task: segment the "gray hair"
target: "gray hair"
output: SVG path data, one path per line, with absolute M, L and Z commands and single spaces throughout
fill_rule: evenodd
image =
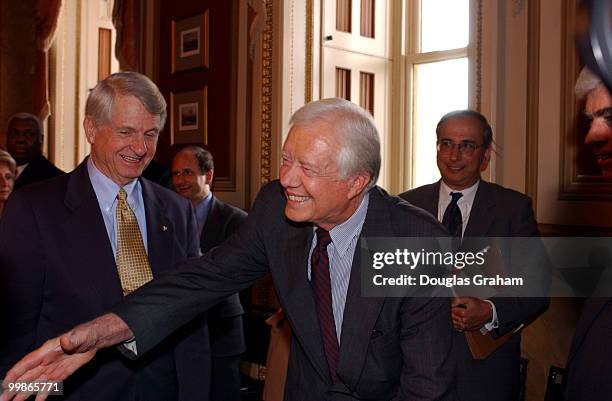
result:
M 294 113 L 289 122 L 290 130 L 294 127 L 303 128 L 319 123 L 323 123 L 333 127 L 335 133 L 340 136 L 342 145 L 336 160 L 338 171 L 342 179 L 354 174 L 368 172 L 371 177 L 365 191 L 370 189 L 375 185 L 379 175 L 381 163 L 379 134 L 372 116 L 368 111 L 349 101 L 339 98 L 329 98 L 312 102 L 303 106 Z
M 9 169 L 13 175 L 16 175 L 17 169 L 16 161 L 14 159 L 8 152 L 1 149 L 0 150 L 0 164 L 4 164 L 3 163 L 8 165 Z
M 40 138 L 43 132 L 43 126 L 42 122 L 36 115 L 29 113 L 24 112 L 20 112 L 11 116 L 8 121 L 7 127 L 11 128 L 11 126 L 15 120 L 22 120 L 31 121 L 38 130 L 38 138 Z
M 604 84 L 600 78 L 592 72 L 585 66 L 580 73 L 577 79 L 575 86 L 575 94 L 578 99 L 582 99 L 586 97 L 589 93 L 598 87 L 606 88 Z
M 85 115 L 91 118 L 96 125 L 101 124 L 105 124 L 110 123 L 113 104 L 117 96 L 133 96 L 137 98 L 148 112 L 153 115 L 159 116 L 160 120 L 160 130 L 164 125 L 167 117 L 166 102 L 156 85 L 147 77 L 139 73 L 126 71 L 112 74 L 97 84 L 90 93 L 87 100 L 85 108 Z

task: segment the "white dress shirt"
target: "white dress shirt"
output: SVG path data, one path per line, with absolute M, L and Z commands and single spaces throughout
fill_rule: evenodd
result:
M 441 180 L 440 183 L 438 207 L 438 213 L 437 218 L 441 223 L 445 212 L 452 199 L 450 193 L 462 193 L 463 196 L 458 200 L 457 204 L 460 210 L 462 217 L 462 237 L 464 234 L 467 226 L 475 197 L 480 181 L 479 179 L 476 183 L 469 187 L 460 191 L 452 189 Z M 499 326 L 499 322 L 496 308 L 493 302 L 489 300 L 483 300 L 490 304 L 492 308 L 492 320 L 484 325 L 483 328 L 487 331 L 491 331 Z

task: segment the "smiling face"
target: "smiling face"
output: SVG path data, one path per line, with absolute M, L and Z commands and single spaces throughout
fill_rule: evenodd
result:
M 480 122 L 474 118 L 469 116 L 463 116 L 455 118 L 450 118 L 440 126 L 439 131 L 438 140 L 449 140 L 456 144 L 471 142 L 479 147 L 470 155 L 460 151 L 455 144 L 449 152 L 437 151 L 437 164 L 443 180 L 451 189 L 458 190 L 463 190 L 473 185 L 480 177 L 480 172 L 486 168 L 490 159 L 491 148 L 483 149 L 483 128 Z
M 140 176 L 155 154 L 160 128 L 160 117 L 149 113 L 135 96 L 119 96 L 114 100 L 110 122 L 96 126 L 91 117 L 86 117 L 84 125 L 87 138 L 92 147 L 91 152 L 91 157 L 95 165 L 101 172 L 120 186 L 124 186 Z
M 210 192 L 210 186 L 213 176 L 213 169 L 206 173 L 202 173 L 196 157 L 193 152 L 187 151 L 180 151 L 174 158 L 172 162 L 172 180 L 175 191 L 185 198 L 191 201 L 194 206 L 204 199 Z
M 285 213 L 287 218 L 296 222 L 310 222 L 321 228 L 328 230 L 345 221 L 353 214 L 358 207 L 363 197 L 363 191 L 369 180 L 369 175 L 365 173 L 349 176 L 343 179 L 339 175 L 337 167 L 337 157 L 341 147 L 338 137 L 333 135 L 333 127 L 323 123 L 317 123 L 306 128 L 296 127 L 292 128 L 284 144 L 282 152 L 282 163 L 280 169 L 280 181 L 287 198 Z
M 602 170 L 604 177 L 612 178 L 612 99 L 607 89 L 602 86 L 598 86 L 588 94 L 585 107 L 585 114 L 590 123 L 590 127 L 585 139 L 585 144 L 593 146 L 593 151 Z

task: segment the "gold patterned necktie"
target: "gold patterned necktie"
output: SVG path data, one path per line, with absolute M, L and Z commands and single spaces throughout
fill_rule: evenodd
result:
M 116 262 L 124 296 L 132 292 L 149 281 L 153 278 L 137 219 L 134 213 L 127 203 L 127 194 L 122 187 L 118 193 L 117 198 L 116 217 L 118 238 L 117 239 L 117 255 Z

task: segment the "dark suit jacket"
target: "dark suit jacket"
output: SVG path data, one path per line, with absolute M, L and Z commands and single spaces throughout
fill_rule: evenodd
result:
M 56 177 L 64 174 L 64 172 L 58 168 L 42 155 L 40 155 L 29 163 L 28 165 L 19 176 L 14 185 L 14 191 L 26 185 Z
M 568 358 L 565 388 L 566 399 L 570 401 L 604 401 L 612 398 L 612 381 L 609 376 L 612 371 L 612 348 L 610 344 L 612 337 L 612 298 L 591 298 L 586 300 L 576 330 Z
M 239 355 L 245 351 L 245 343 L 241 320 L 244 313 L 238 294 L 234 294 L 213 308 L 207 313 L 210 332 L 211 348 L 213 356 L 220 357 Z M 200 239 L 200 248 L 204 254 L 214 247 L 220 244 L 238 229 L 237 228 L 246 220 L 247 214 L 243 210 L 224 203 L 213 196 L 211 205 Z
M 0 346 L 0 376 L 4 376 L 6 370 L 20 358 L 47 340 L 64 332 L 107 311 L 123 298 L 112 249 L 97 200 L 84 162 L 72 173 L 19 190 L 12 194 L 0 225 L 0 308 L 4 307 Z M 147 359 L 137 363 L 123 357 L 114 349 L 99 353 L 89 366 L 65 383 L 65 392 L 69 394 L 68 399 L 107 400 L 133 400 L 136 387 L 134 372 L 141 372 L 145 365 L 153 369 L 176 369 L 181 400 L 200 400 L 203 394 L 202 371 L 208 368 L 210 355 L 207 327 L 203 326 L 188 332 L 181 332 L 173 339 L 159 346 Z M 191 204 L 174 193 L 146 180 L 141 180 L 147 225 L 149 259 L 154 276 L 172 268 L 174 263 L 199 254 L 197 230 Z
M 355 252 L 344 314 L 337 371 L 340 381 L 332 384 L 324 352 L 311 288 L 307 276 L 307 257 L 313 234 L 313 226 L 289 222 L 284 215 L 286 199 L 277 180 L 262 188 L 246 221 L 235 234 L 221 245 L 199 259 L 190 261 L 181 273 L 162 277 L 147 285 L 113 309 L 134 331 L 139 350 L 146 351 L 186 321 L 221 298 L 245 288 L 270 271 L 280 301 L 294 332 L 284 399 L 293 401 L 354 400 L 451 400 L 452 362 L 450 354 L 452 331 L 448 298 L 366 298 L 361 296 L 361 268 L 359 247 Z M 361 237 L 402 236 L 434 236 L 443 234 L 444 230 L 431 216 L 376 187 L 370 191 L 370 201 Z M 158 313 L 160 303 L 169 307 Z M 156 316 L 152 320 L 144 316 Z
M 484 360 L 473 360 L 462 333 L 455 333 L 454 352 L 457 359 L 457 399 L 473 401 L 516 400 L 519 387 L 520 342 L 520 334 L 515 335 L 505 344 Z M 522 237 L 538 236 L 539 232 L 534 218 L 530 198 L 520 193 L 482 180 L 476 192 L 467 226 L 464 232 L 464 237 Z M 548 298 L 492 298 L 497 311 L 500 327 L 493 330 L 493 336 L 500 336 L 514 329 L 521 324 L 530 322 L 542 313 L 548 306 Z M 440 182 L 436 182 L 403 193 L 398 196 L 411 203 L 426 210 L 437 218 Z

